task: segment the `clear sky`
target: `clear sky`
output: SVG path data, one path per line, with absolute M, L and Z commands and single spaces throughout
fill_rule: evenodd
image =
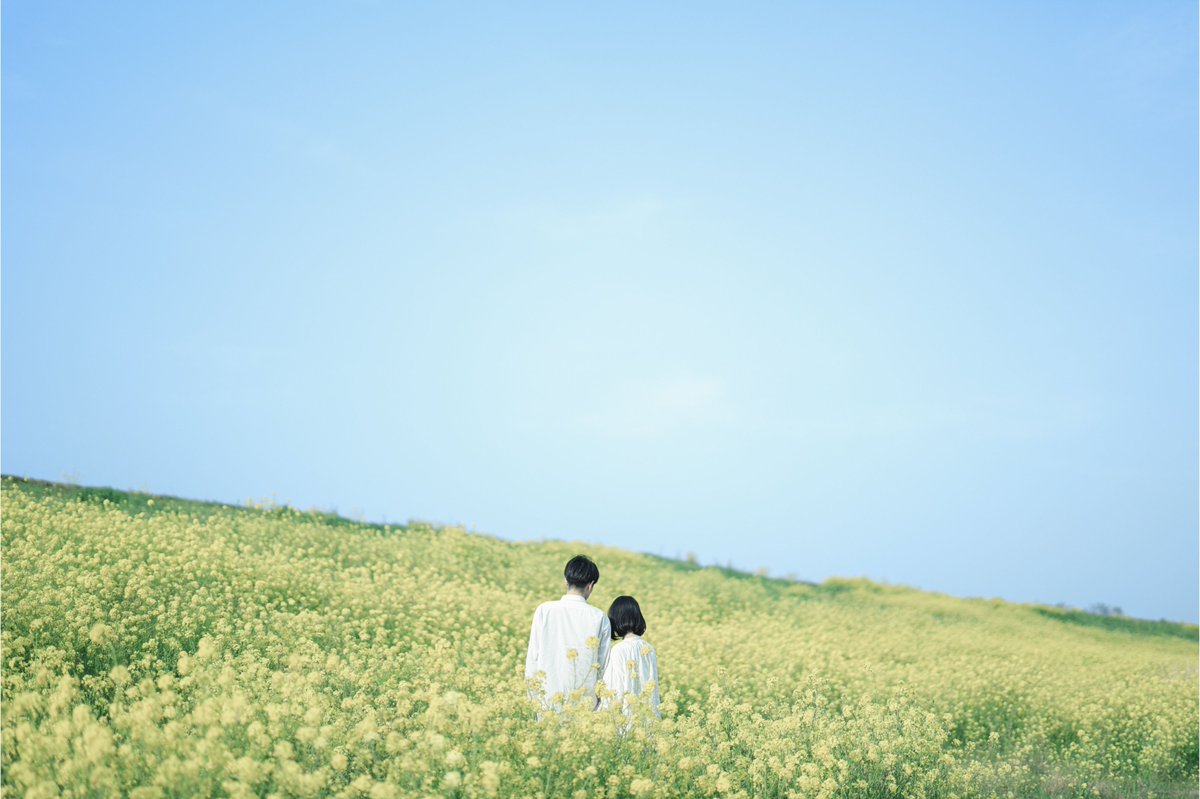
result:
M 954 594 L 1086 606 L 1101 601 L 1142 617 L 1197 621 L 1197 15 L 1195 2 L 851 3 L 67 3 L 9 0 L 3 3 L 2 469 L 7 473 L 232 502 L 268 497 L 373 520 L 431 519 L 515 539 L 565 538 L 810 579 L 855 575 Z

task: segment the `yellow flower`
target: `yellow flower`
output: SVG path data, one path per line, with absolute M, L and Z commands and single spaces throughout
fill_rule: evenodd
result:
M 572 655 L 571 682 L 551 699 L 567 708 L 561 716 L 520 700 L 523 642 L 513 620 L 529 618 L 532 585 L 560 566 L 573 545 L 510 543 L 414 521 L 395 534 L 351 522 L 331 528 L 327 515 L 199 505 L 193 514 L 127 514 L 128 501 L 107 505 L 54 496 L 54 489 L 3 480 L 4 575 L 11 578 L 12 633 L 5 617 L 5 715 L 5 787 L 32 799 L 84 794 L 157 798 L 203 782 L 233 799 L 267 794 L 395 799 L 409 794 L 375 770 L 383 756 L 415 795 L 524 796 L 711 797 L 858 795 L 968 797 L 991 785 L 1001 797 L 1046 793 L 1028 758 L 1043 747 L 1066 791 L 1090 795 L 1102 784 L 1122 795 L 1155 774 L 1195 775 L 1186 744 L 1194 739 L 1196 654 L 1189 636 L 1114 635 L 1101 627 L 1076 625 L 1057 611 L 982 600 L 966 601 L 862 581 L 748 583 L 710 570 L 669 568 L 654 560 L 611 549 L 604 557 L 629 585 L 647 584 L 673 598 L 656 624 L 662 636 L 636 647 L 667 657 L 666 685 L 643 682 L 625 707 L 597 677 L 600 637 L 590 635 Z M 736 620 L 738 652 L 720 645 L 731 632 L 719 620 Z M 650 722 L 649 696 L 661 689 L 661 723 Z M 561 763 L 577 764 L 562 775 L 542 773 Z M 1070 744 L 1054 746 L 1063 730 L 1072 730 Z M 144 773 L 155 774 L 155 786 L 137 785 Z M 614 664 L 637 672 L 638 657 Z M 596 696 L 613 712 L 592 713 Z
M 112 637 L 112 628 L 102 622 L 98 622 L 92 626 L 89 632 L 89 639 L 96 645 L 102 645 L 109 642 Z
M 480 783 L 486 795 L 493 796 L 497 794 L 501 781 L 499 764 L 493 761 L 485 761 L 480 764 Z
M 569 648 L 566 653 L 566 658 L 571 661 L 577 660 L 578 656 L 578 651 L 574 648 Z
M 395 799 L 400 795 L 395 785 L 384 782 L 377 782 L 371 788 L 368 795 L 370 799 Z
M 641 777 L 636 777 L 630 782 L 629 791 L 633 797 L 640 797 L 645 795 L 653 789 L 653 782 L 649 779 Z

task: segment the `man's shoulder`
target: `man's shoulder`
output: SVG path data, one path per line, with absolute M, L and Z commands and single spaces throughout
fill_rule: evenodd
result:
M 591 617 L 593 617 L 598 621 L 602 621 L 607 622 L 607 614 L 601 609 L 595 606 L 589 604 L 581 603 Z
M 583 613 L 600 621 L 607 622 L 608 618 L 606 613 L 602 609 L 584 602 L 577 602 L 558 599 L 543 602 L 536 608 L 535 615 L 565 613 L 572 615 Z
M 538 614 L 553 613 L 571 609 L 574 603 L 569 604 L 561 599 L 555 599 L 542 602 L 538 606 L 535 612 Z

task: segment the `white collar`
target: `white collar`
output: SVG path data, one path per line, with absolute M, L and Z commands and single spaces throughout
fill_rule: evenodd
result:
M 562 600 L 575 600 L 585 602 L 587 601 L 586 598 L 580 595 L 568 593 L 563 595 Z

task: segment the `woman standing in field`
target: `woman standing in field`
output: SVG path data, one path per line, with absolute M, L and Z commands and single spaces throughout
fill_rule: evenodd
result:
M 611 605 L 608 612 L 614 644 L 610 650 L 602 677 L 604 685 L 609 692 L 601 702 L 603 708 L 620 701 L 624 712 L 631 713 L 629 695 L 637 696 L 650 707 L 655 716 L 661 718 L 657 659 L 654 647 L 641 638 L 646 628 L 646 623 L 636 600 L 630 596 L 618 596 Z

